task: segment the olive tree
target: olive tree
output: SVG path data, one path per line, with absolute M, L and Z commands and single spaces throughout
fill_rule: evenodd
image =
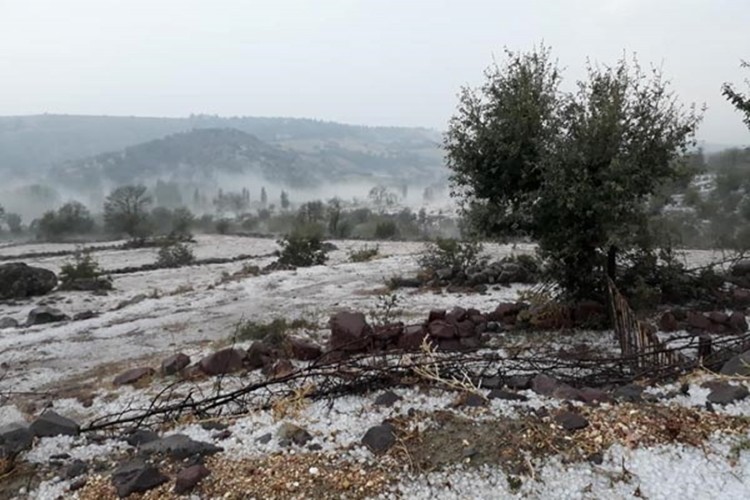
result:
M 679 104 L 658 71 L 646 75 L 638 65 L 620 61 L 611 67 L 589 66 L 587 76 L 572 93 L 560 91 L 561 75 L 547 47 L 524 54 L 508 52 L 505 66 L 493 66 L 487 71 L 485 84 L 478 89 L 463 89 L 457 112 L 450 123 L 445 142 L 454 195 L 459 197 L 475 228 L 489 235 L 526 233 L 538 242 L 540 254 L 547 259 L 550 275 L 570 298 L 602 298 L 605 270 L 613 277 L 619 253 L 635 249 L 650 251 L 654 243 L 649 234 L 646 213 L 647 201 L 664 182 L 681 174 L 680 159 L 690 146 L 699 118 L 693 108 L 686 109 Z
M 104 219 L 108 230 L 113 233 L 126 234 L 132 238 L 143 238 L 150 234 L 150 228 L 148 222 L 148 211 L 152 201 L 144 185 L 128 185 L 118 187 L 107 196 L 104 203 Z

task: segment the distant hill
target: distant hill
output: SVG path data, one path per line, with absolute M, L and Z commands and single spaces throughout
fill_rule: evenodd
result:
M 430 180 L 443 164 L 439 131 L 417 128 L 356 126 L 306 119 L 241 117 L 227 118 L 200 115 L 187 118 L 159 118 L 53 115 L 0 117 L 0 175 L 7 177 L 40 177 L 52 170 L 57 177 L 62 171 L 72 176 L 97 170 L 104 178 L 120 181 L 169 170 L 169 165 L 187 161 L 195 172 L 200 166 L 205 170 L 215 165 L 227 170 L 251 168 L 277 180 L 297 184 L 302 184 L 344 176 L 385 176 L 411 181 Z M 72 177 L 72 183 L 86 180 Z M 201 135 L 200 130 L 212 130 Z

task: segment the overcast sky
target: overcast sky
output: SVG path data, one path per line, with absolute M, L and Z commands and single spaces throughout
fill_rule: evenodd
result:
M 740 59 L 750 59 L 750 1 L 746 0 L 349 0 L 0 0 L 0 115 L 47 113 L 182 116 L 192 113 L 307 117 L 371 125 L 411 125 L 444 129 L 456 105 L 456 95 L 461 86 L 480 84 L 484 67 L 503 55 L 503 47 L 524 51 L 543 41 L 552 47 L 570 82 L 582 76 L 586 58 L 605 63 L 616 61 L 625 51 L 637 53 L 641 63 L 660 65 L 683 101 L 709 106 L 698 137 L 713 143 L 750 144 L 750 135 L 740 116 L 720 95 L 721 82 L 730 81 L 742 86 L 750 71 L 739 69 Z

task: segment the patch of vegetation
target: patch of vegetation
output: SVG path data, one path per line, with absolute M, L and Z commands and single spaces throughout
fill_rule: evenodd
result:
M 461 241 L 454 239 L 450 239 L 438 238 L 435 242 L 431 242 L 427 244 L 424 252 L 417 257 L 417 261 L 422 270 L 427 271 L 435 271 L 443 269 L 449 269 L 452 271 L 462 270 L 479 265 L 482 262 L 481 255 L 483 248 L 481 244 L 477 241 Z
M 295 233 L 293 233 L 276 242 L 282 247 L 278 254 L 278 263 L 283 266 L 306 267 L 325 264 L 327 260 L 327 251 L 321 238 L 317 236 L 307 236 Z
M 77 249 L 71 261 L 67 262 L 61 266 L 60 279 L 60 288 L 64 290 L 107 290 L 112 289 L 112 282 L 110 278 L 103 276 L 98 263 L 92 256 L 89 251 L 82 249 Z
M 262 323 L 251 321 L 246 321 L 238 325 L 233 336 L 233 341 L 246 341 L 253 340 L 262 341 L 274 346 L 280 346 L 287 334 L 291 331 L 303 329 L 317 329 L 317 325 L 305 319 L 300 318 L 289 321 L 285 318 L 276 318 L 267 323 Z
M 162 246 L 159 251 L 156 264 L 162 267 L 175 268 L 189 265 L 195 262 L 195 257 L 191 248 L 185 243 L 178 242 Z
M 350 251 L 348 255 L 350 262 L 355 263 L 368 262 L 376 258 L 379 254 L 379 246 L 377 245 L 373 246 L 373 247 L 366 245 L 358 249 Z

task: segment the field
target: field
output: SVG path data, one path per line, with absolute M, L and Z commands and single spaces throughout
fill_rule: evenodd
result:
M 632 498 L 707 498 L 720 492 L 724 498 L 742 498 L 750 485 L 749 402 L 743 399 L 707 409 L 706 403 L 715 377 L 702 371 L 658 386 L 646 386 L 637 398 L 619 400 L 614 387 L 606 387 L 594 403 L 520 387 L 515 398 L 495 397 L 474 381 L 449 381 L 428 370 L 408 384 L 394 385 L 395 403 L 375 403 L 388 388 L 323 398 L 305 397 L 325 383 L 325 377 L 260 390 L 241 407 L 228 405 L 222 415 L 188 415 L 147 425 L 163 435 L 182 434 L 224 449 L 202 460 L 211 473 L 192 493 L 197 498 Z M 415 275 L 422 243 L 379 242 L 379 255 L 369 262 L 349 263 L 350 252 L 364 247 L 363 242 L 338 240 L 327 265 L 257 275 L 244 272 L 249 264 L 262 268 L 272 262 L 275 240 L 232 236 L 197 236 L 194 251 L 197 259 L 254 256 L 233 262 L 112 274 L 114 289 L 106 294 L 57 291 L 35 299 L 0 302 L 0 315 L 22 322 L 35 305 L 52 305 L 71 317 L 89 312 L 86 319 L 0 330 L 0 424 L 33 419 L 47 407 L 83 425 L 145 412 L 158 400 L 198 399 L 225 394 L 274 377 L 253 369 L 218 378 L 200 377 L 184 381 L 157 375 L 139 383 L 113 386 L 113 378 L 130 368 L 158 367 L 162 360 L 180 351 L 196 361 L 223 347 L 248 348 L 254 341 L 233 336 L 243 323 L 267 324 L 275 319 L 305 320 L 294 333 L 324 347 L 329 335 L 328 319 L 339 310 L 364 312 L 371 324 L 383 320 L 423 323 L 430 310 L 460 307 L 492 312 L 502 302 L 514 302 L 528 285 L 492 286 L 484 293 L 459 293 L 411 288 L 389 291 L 385 282 L 394 275 Z M 113 468 L 134 456 L 134 448 L 123 441 L 122 429 L 113 426 L 72 436 L 43 437 L 4 474 L 0 498 L 115 498 L 110 476 Z M 617 352 L 612 332 L 577 331 L 565 332 L 500 332 L 481 352 L 561 352 L 583 344 L 602 352 Z M 0 246 L 0 258 L 23 256 L 22 261 L 58 272 L 70 256 L 28 257 L 33 254 L 74 250 L 74 245 L 25 244 Z M 154 248 L 131 250 L 95 250 L 92 254 L 105 271 L 154 263 Z M 366 431 L 385 422 L 392 426 L 396 442 L 382 455 L 361 444 Z M 168 498 L 182 462 L 165 460 L 157 463 L 170 481 L 144 494 L 144 498 Z M 531 246 L 486 245 L 492 258 L 534 251 Z M 371 362 L 394 366 L 416 358 L 394 353 Z M 563 413 L 572 412 L 587 420 L 583 428 L 567 429 Z M 88 473 L 68 478 L 65 471 L 75 459 L 87 463 Z M 709 252 L 693 252 L 686 257 L 696 264 L 717 257 Z M 412 355 L 438 359 L 439 354 L 426 351 Z M 310 363 L 294 361 L 293 369 L 304 370 Z M 388 300 L 395 300 L 393 311 L 387 311 Z M 744 381 L 731 379 L 732 388 Z

